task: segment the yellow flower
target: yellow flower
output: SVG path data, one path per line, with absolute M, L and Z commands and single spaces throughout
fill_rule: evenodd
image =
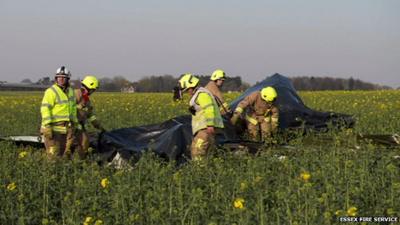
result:
M 23 152 L 20 152 L 18 157 L 21 159 L 27 156 L 28 153 L 25 151 L 21 151 Z
M 236 198 L 233 203 L 233 205 L 235 208 L 242 209 L 244 208 L 244 204 L 245 200 L 242 198 Z
M 131 220 L 129 221 L 135 222 L 133 221 L 138 221 L 140 219 L 140 215 L 138 214 L 131 214 L 129 218 Z
M 109 184 L 110 183 L 108 179 L 107 178 L 103 178 L 101 181 L 101 186 L 104 188 L 106 188 Z
M 357 208 L 353 206 L 354 207 L 350 207 L 347 211 L 347 215 L 350 216 L 356 216 L 357 214 Z
M 332 216 L 331 213 L 326 211 L 326 212 L 323 213 L 324 218 L 327 219 L 331 219 Z
M 240 185 L 240 190 L 243 191 L 247 189 L 247 186 L 248 188 L 247 182 L 241 182 Z
M 337 210 L 335 213 L 336 216 L 344 215 L 342 214 L 344 213 L 343 210 Z
M 303 181 L 308 182 L 311 177 L 311 174 L 308 172 L 302 172 L 300 175 L 300 177 Z
M 47 218 L 43 218 L 42 221 L 42 225 L 48 225 L 49 224 L 49 220 Z
M 386 169 L 393 173 L 397 170 L 397 167 L 391 163 L 390 164 L 386 166 Z
M 175 172 L 173 175 L 173 180 L 177 182 L 178 181 L 180 180 L 180 172 L 178 171 L 179 172 Z
M 395 210 L 394 212 L 393 208 L 388 208 L 386 211 L 386 213 L 390 216 L 394 215 L 395 214 Z
M 102 225 L 103 223 L 103 221 L 99 219 L 95 221 L 94 225 Z
M 89 216 L 85 218 L 83 225 L 88 225 L 92 222 L 93 218 Z
M 123 170 L 119 170 L 113 175 L 117 176 L 121 176 L 125 173 L 124 172 Z
M 16 189 L 16 185 L 15 182 L 13 182 L 7 185 L 7 190 L 12 191 Z
M 262 179 L 262 177 L 260 176 L 256 176 L 254 180 L 255 183 L 259 183 Z

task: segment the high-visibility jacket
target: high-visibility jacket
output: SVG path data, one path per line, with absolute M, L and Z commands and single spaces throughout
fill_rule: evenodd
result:
M 197 89 L 197 90 L 190 100 L 190 106 L 193 107 L 196 111 L 195 115 L 192 116 L 192 130 L 194 136 L 199 130 L 204 129 L 210 126 L 217 128 L 224 128 L 223 121 L 217 104 L 213 96 L 207 89 L 201 87 Z
M 240 102 L 234 112 L 241 114 L 246 108 L 246 120 L 247 120 L 254 125 L 256 125 L 260 122 L 264 121 L 269 123 L 270 122 L 277 126 L 279 122 L 279 109 L 272 103 L 267 102 L 261 98 L 261 93 L 258 91 L 249 95 Z
M 70 122 L 73 124 L 77 124 L 77 112 L 75 95 L 73 89 L 69 87 L 64 92 L 56 83 L 49 88 L 45 92 L 42 102 L 41 108 L 42 124 L 41 122 L 42 127 L 51 126 L 59 122 Z

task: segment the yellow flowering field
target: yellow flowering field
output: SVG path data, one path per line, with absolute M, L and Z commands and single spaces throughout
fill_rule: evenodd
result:
M 132 169 L 120 170 L 97 163 L 93 154 L 88 160 L 70 160 L 48 161 L 43 155 L 43 150 L 25 146 L 17 146 L 9 142 L 0 142 L 0 224 L 157 224 L 338 224 L 342 216 L 377 216 L 400 217 L 400 149 L 381 146 L 356 141 L 356 133 L 377 134 L 400 133 L 400 91 L 324 91 L 320 92 L 300 92 L 301 96 L 306 105 L 313 109 L 351 114 L 358 120 L 354 129 L 327 133 L 323 143 L 320 136 L 296 138 L 290 142 L 288 147 L 265 147 L 259 155 L 238 154 L 216 149 L 208 159 L 200 163 L 191 163 L 178 167 L 172 162 L 166 162 L 147 152 Z M 184 102 L 173 102 L 171 93 L 136 93 L 132 94 L 112 93 L 94 93 L 93 100 L 97 115 L 107 129 L 111 129 L 156 123 L 187 113 L 187 95 Z M 37 135 L 40 125 L 41 92 L 0 92 L 0 135 Z M 228 102 L 237 97 L 239 93 L 226 94 Z

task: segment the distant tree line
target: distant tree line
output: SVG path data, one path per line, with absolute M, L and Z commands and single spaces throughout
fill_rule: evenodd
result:
M 322 77 L 296 77 L 290 78 L 296 90 L 368 90 L 389 89 L 393 89 L 388 86 L 383 86 L 362 81 L 358 79 L 350 78 L 346 79 L 342 78 Z M 129 83 L 139 92 L 168 92 L 172 90 L 177 83 L 179 78 L 174 77 L 171 75 L 166 75 L 162 76 L 152 76 L 143 78 L 136 82 Z M 228 77 L 225 81 L 221 91 L 243 91 L 251 86 L 247 83 L 242 81 L 241 77 L 237 76 L 238 77 Z M 198 75 L 202 86 L 206 85 L 210 80 L 210 76 Z
M 143 78 L 135 82 L 131 82 L 122 77 L 115 77 L 112 79 L 108 78 L 104 78 L 100 79 L 100 85 L 102 91 L 119 91 L 124 88 L 132 86 L 136 92 L 171 92 L 178 83 L 179 78 L 175 77 L 171 75 L 165 75 L 161 76 L 151 76 Z M 228 77 L 225 81 L 222 90 L 225 91 L 243 91 L 249 87 L 249 84 L 242 82 L 241 77 Z M 199 77 L 201 85 L 206 85 L 210 80 L 210 76 L 205 76 L 201 75 L 197 77 Z
M 28 78 L 24 79 L 19 83 L 24 84 L 28 84 L 45 85 L 51 85 L 52 83 L 52 79 L 49 77 L 43 77 L 38 80 L 39 81 L 34 82 L 30 79 Z
M 133 83 L 133 86 L 137 92 L 171 92 L 176 85 L 177 85 L 178 79 L 174 77 L 171 75 L 164 75 L 162 76 L 155 76 L 145 77 L 136 82 Z
M 122 76 L 116 76 L 112 78 L 100 78 L 99 80 L 102 92 L 103 91 L 112 91 L 110 92 L 117 91 L 121 91 L 121 88 L 123 88 L 131 85 L 135 83 L 131 82 Z M 54 78 L 47 77 L 43 77 L 38 80 L 39 81 L 33 82 L 29 79 L 24 79 L 19 83 L 24 84 L 48 85 L 49 86 L 54 83 Z M 74 88 L 76 88 L 80 86 L 80 80 L 79 78 L 77 79 L 72 79 L 70 82 Z
M 242 81 L 241 77 L 239 76 L 235 76 L 237 77 L 227 77 L 227 78 L 224 82 L 223 86 L 222 87 L 222 91 L 226 92 L 229 91 L 244 91 L 251 86 L 247 83 Z M 196 76 L 200 78 L 200 83 L 203 87 L 204 86 L 210 81 L 210 76 L 206 76 L 200 75 L 201 76 Z
M 388 86 L 383 86 L 362 81 L 358 79 L 355 79 L 351 77 L 348 79 L 339 78 L 325 77 L 306 77 L 296 77 L 290 78 L 296 90 L 368 90 L 389 89 L 393 89 Z
M 178 82 L 179 78 L 171 75 L 164 75 L 160 76 L 148 76 L 134 82 L 128 80 L 122 76 L 116 76 L 112 78 L 100 78 L 100 91 L 115 92 L 119 92 L 127 88 L 131 88 L 137 92 L 171 92 Z M 391 89 L 391 87 L 387 86 L 383 86 L 362 81 L 358 79 L 351 78 L 347 79 L 342 78 L 322 77 L 312 77 L 303 76 L 299 77 L 294 77 L 290 78 L 296 90 L 366 90 Z M 241 77 L 238 76 L 234 77 L 228 77 L 225 82 L 222 88 L 223 91 L 245 91 L 250 85 L 247 83 L 242 81 Z M 54 79 L 49 77 L 44 77 L 33 83 L 30 79 L 25 79 L 20 82 L 21 84 L 30 85 L 45 85 L 50 86 L 54 81 Z M 199 75 L 200 80 L 200 84 L 204 86 L 209 82 L 211 76 Z M 80 81 L 79 80 L 72 80 L 73 86 L 78 88 Z

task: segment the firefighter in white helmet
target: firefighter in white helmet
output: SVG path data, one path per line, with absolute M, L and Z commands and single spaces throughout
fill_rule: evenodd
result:
M 77 135 L 77 150 L 81 159 L 85 158 L 88 152 L 90 141 L 89 143 L 89 138 L 87 130 L 88 123 L 91 123 L 94 127 L 102 132 L 106 131 L 96 116 L 94 109 L 90 100 L 90 95 L 94 93 L 99 87 L 99 83 L 98 79 L 94 76 L 88 75 L 81 82 L 81 87 L 75 90 L 75 93 L 77 105 L 78 119 L 81 129 L 78 130 Z
M 199 79 L 191 74 L 184 74 L 179 80 L 179 86 L 183 92 L 187 91 L 191 97 L 189 104 L 190 105 L 189 109 L 192 114 L 192 128 L 193 138 L 191 146 L 191 156 L 193 160 L 197 160 L 201 159 L 207 155 L 209 148 L 213 146 L 215 142 L 215 135 L 218 130 L 224 127 L 222 118 L 216 101 L 210 91 L 205 88 L 199 86 Z
M 229 105 L 225 102 L 222 94 L 220 89 L 223 85 L 224 82 L 226 78 L 226 75 L 224 71 L 220 69 L 216 69 L 212 74 L 209 83 L 204 87 L 207 89 L 212 93 L 219 107 L 222 116 L 230 112 L 230 108 Z
M 70 155 L 74 139 L 74 132 L 78 125 L 77 116 L 77 111 L 75 97 L 73 89 L 70 86 L 69 82 L 71 75 L 70 71 L 64 66 L 58 68 L 55 75 L 55 83 L 45 91 L 41 106 L 41 115 L 42 119 L 41 126 L 41 133 L 43 136 L 47 154 L 49 158 L 52 158 Z
M 278 96 L 276 90 L 272 87 L 269 86 L 264 88 L 249 95 L 240 102 L 234 112 L 234 114 L 231 119 L 231 123 L 235 125 L 241 114 L 245 111 L 245 117 L 247 126 L 247 130 L 249 134 L 251 140 L 258 141 L 258 135 L 261 129 L 261 136 L 262 140 L 266 141 L 271 140 L 272 135 L 277 132 L 278 127 L 279 123 L 279 110 L 275 103 Z

